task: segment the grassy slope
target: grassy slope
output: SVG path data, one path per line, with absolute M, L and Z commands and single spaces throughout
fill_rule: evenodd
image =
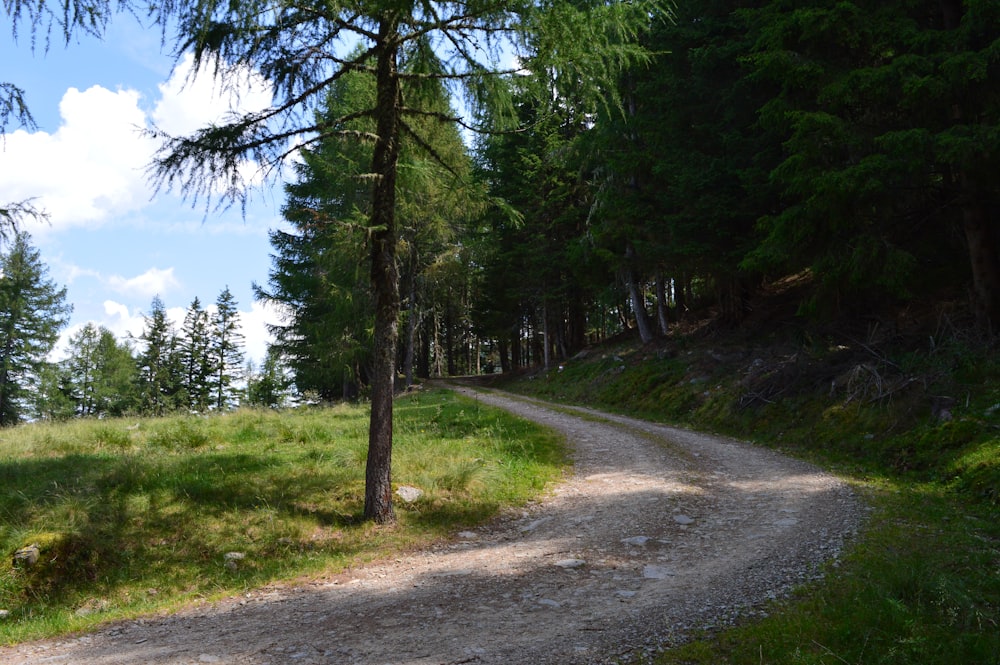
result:
M 709 324 L 645 348 L 627 339 L 594 348 L 552 370 L 505 382 L 507 388 L 562 401 L 585 404 L 753 440 L 811 460 L 837 472 L 858 488 L 874 509 L 864 537 L 823 582 L 804 589 L 774 608 L 770 618 L 666 652 L 657 663 L 923 663 L 1000 664 L 1000 362 L 990 348 L 914 325 L 809 330 L 753 320 L 744 330 L 725 332 Z
M 367 409 L 349 406 L 281 412 L 244 411 L 213 417 L 183 416 L 135 421 L 118 420 L 41 424 L 0 431 L 0 606 L 8 614 L 0 620 L 0 644 L 85 628 L 104 621 L 171 607 L 306 574 L 332 571 L 428 542 L 493 515 L 506 506 L 525 502 L 559 474 L 563 463 L 560 439 L 551 432 L 445 391 L 431 391 L 403 398 L 397 403 L 393 481 L 422 489 L 425 494 L 411 505 L 397 500 L 398 525 L 380 528 L 361 521 L 367 434 Z M 11 565 L 14 551 L 34 544 L 40 548 L 39 562 L 30 567 Z M 226 553 L 244 555 L 227 566 Z

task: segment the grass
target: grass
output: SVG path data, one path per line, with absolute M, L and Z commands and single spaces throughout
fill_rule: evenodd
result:
M 771 348 L 727 348 L 717 335 L 709 340 L 678 339 L 657 348 L 623 344 L 596 350 L 557 369 L 504 385 L 519 392 L 727 434 L 767 445 L 831 469 L 854 486 L 872 510 L 863 535 L 820 582 L 812 583 L 766 609 L 769 617 L 719 632 L 706 633 L 657 657 L 659 665 L 772 664 L 835 665 L 1000 664 L 1000 359 L 980 348 L 956 346 L 921 350 L 878 349 L 881 358 L 873 362 L 871 347 L 831 351 L 816 343 L 779 352 Z M 942 401 L 949 406 L 950 418 L 933 410 Z
M 381 528 L 362 521 L 368 410 L 352 405 L 281 412 L 245 411 L 209 417 L 181 416 L 144 420 L 73 421 L 65 424 L 35 424 L 0 432 L 0 606 L 8 614 L 0 620 L 0 644 L 86 629 L 98 623 L 176 607 L 196 600 L 240 592 L 270 582 L 329 572 L 424 544 L 473 525 L 534 496 L 559 474 L 564 461 L 560 440 L 553 433 L 446 391 L 428 391 L 397 402 L 393 468 L 394 484 L 416 486 L 425 493 L 413 503 L 396 502 L 398 524 Z M 33 544 L 40 550 L 39 563 L 29 567 L 13 565 L 13 552 Z M 227 552 L 243 555 L 227 564 Z

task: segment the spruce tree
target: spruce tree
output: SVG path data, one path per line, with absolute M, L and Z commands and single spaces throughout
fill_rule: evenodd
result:
M 0 255 L 0 427 L 16 424 L 25 413 L 47 355 L 55 345 L 60 331 L 66 324 L 72 307 L 65 303 L 66 291 L 48 278 L 48 269 L 42 262 L 38 251 L 32 247 L 28 233 L 20 232 L 14 235 L 10 250 Z
M 233 405 L 235 393 L 234 383 L 240 376 L 244 358 L 244 338 L 241 331 L 238 305 L 227 286 L 219 295 L 216 302 L 216 311 L 211 318 L 208 353 L 211 359 L 213 397 L 214 407 L 220 411 Z
M 130 411 L 135 405 L 134 393 L 136 374 L 136 362 L 129 344 L 118 341 L 110 330 L 92 323 L 88 323 L 69 338 L 67 350 L 69 356 L 53 368 L 58 373 L 55 383 L 47 388 L 46 408 L 42 410 L 46 417 L 59 417 L 60 393 L 72 404 L 72 415 L 93 417 L 120 416 Z
M 137 380 L 140 410 L 153 415 L 162 415 L 179 407 L 178 398 L 182 388 L 183 365 L 179 351 L 178 338 L 168 317 L 163 303 L 159 296 L 155 296 L 151 302 L 150 313 L 144 316 L 144 329 L 138 339 L 144 344 L 137 360 L 138 375 Z
M 200 300 L 196 296 L 186 312 L 179 338 L 180 361 L 183 367 L 183 397 L 189 410 L 199 412 L 204 412 L 212 401 L 212 382 L 215 376 L 216 363 L 210 349 L 212 340 L 209 314 L 201 305 Z

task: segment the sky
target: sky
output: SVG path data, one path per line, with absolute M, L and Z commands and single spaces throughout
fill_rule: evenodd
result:
M 105 326 L 121 338 L 140 335 L 154 295 L 160 297 L 177 328 L 195 297 L 207 308 L 227 286 L 238 303 L 247 356 L 259 364 L 268 342 L 266 323 L 279 321 L 277 313 L 253 299 L 251 283 L 266 285 L 271 264 L 268 230 L 284 226 L 279 213 L 285 196 L 280 183 L 260 183 L 244 213 L 237 207 L 226 211 L 206 210 L 203 202 L 194 207 L 177 192 L 156 192 L 145 171 L 157 145 L 138 131 L 155 125 L 175 135 L 187 133 L 220 117 L 235 101 L 222 97 L 209 76 L 189 81 L 190 59 L 177 60 L 160 43 L 160 30 L 145 28 L 129 17 L 119 17 L 102 40 L 82 36 L 66 47 L 57 38 L 46 53 L 43 42 L 33 46 L 25 30 L 14 43 L 5 24 L 0 32 L 0 80 L 22 87 L 37 129 L 9 127 L 0 140 L 0 203 L 34 199 L 33 204 L 49 213 L 49 222 L 24 225 L 48 269 L 50 279 L 67 289 L 67 301 L 75 309 L 55 355 L 65 348 L 65 340 L 88 322 Z M 271 102 L 268 86 L 247 76 L 239 108 L 264 108 Z

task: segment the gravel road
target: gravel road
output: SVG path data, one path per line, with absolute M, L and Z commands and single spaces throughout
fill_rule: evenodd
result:
M 312 665 L 598 664 L 635 661 L 651 651 L 679 643 L 693 630 L 726 626 L 738 618 L 761 615 L 767 601 L 820 574 L 822 565 L 835 558 L 863 521 L 864 507 L 845 483 L 811 465 L 741 442 L 582 409 L 554 408 L 538 401 L 456 387 L 461 392 L 557 429 L 565 435 L 573 453 L 573 472 L 539 501 L 431 549 L 321 580 L 271 587 L 176 613 L 112 625 L 87 635 L 0 648 L 0 664 L 17 665 L 56 663 L 79 665 L 199 664 Z

